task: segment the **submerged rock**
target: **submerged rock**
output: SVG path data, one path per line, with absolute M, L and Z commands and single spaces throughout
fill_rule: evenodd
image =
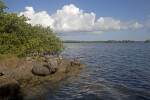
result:
M 84 64 L 79 61 L 80 60 L 74 59 L 74 61 L 71 61 L 71 66 L 80 66 L 81 68 L 85 67 Z

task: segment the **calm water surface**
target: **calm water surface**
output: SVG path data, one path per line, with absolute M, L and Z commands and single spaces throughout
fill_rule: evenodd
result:
M 69 84 L 60 84 L 59 88 L 53 89 L 48 90 L 47 92 L 37 96 L 34 98 L 42 98 L 45 100 L 71 100 L 71 99 L 75 100 L 79 99 L 84 100 L 150 100 L 150 44 L 148 43 L 94 43 L 66 43 L 67 48 L 63 51 L 62 56 L 73 60 L 75 57 L 85 63 L 86 67 L 86 68 L 82 70 L 82 72 L 77 75 L 73 77 L 70 77 L 64 80 L 63 81 L 63 82 L 67 82 Z

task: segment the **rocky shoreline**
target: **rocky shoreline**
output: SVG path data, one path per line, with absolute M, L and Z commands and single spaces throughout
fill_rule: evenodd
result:
M 0 66 L 0 100 L 20 100 L 24 98 L 24 91 L 29 88 L 34 87 L 41 84 L 46 82 L 50 82 L 54 83 L 59 81 L 69 76 L 72 76 L 80 72 L 81 69 L 85 67 L 83 63 L 76 59 L 72 61 L 66 58 L 60 57 L 62 56 L 57 57 L 50 55 L 44 55 L 43 57 L 39 57 L 39 60 L 37 61 L 29 57 L 27 57 L 26 61 L 20 66 L 13 68 L 9 68 L 4 66 Z M 37 89 L 38 91 L 38 88 Z

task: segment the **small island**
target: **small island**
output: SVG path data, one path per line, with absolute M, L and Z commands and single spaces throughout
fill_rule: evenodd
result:
M 37 25 L 33 26 L 26 21 L 30 20 L 24 16 L 20 16 L 19 17 L 17 13 L 8 13 L 3 11 L 8 8 L 10 8 L 5 5 L 4 6 L 4 2 L 0 0 L 0 99 L 3 100 L 9 99 L 10 100 L 19 100 L 23 99 L 24 90 L 28 88 L 33 87 L 37 85 L 39 85 L 45 82 L 57 82 L 65 78 L 66 77 L 74 75 L 77 73 L 79 73 L 82 68 L 84 68 L 84 64 L 78 60 L 76 59 L 72 61 L 67 58 L 62 58 L 64 57 L 60 56 L 61 51 L 65 48 L 62 41 L 57 37 L 57 33 L 54 33 L 52 29 L 49 27 L 44 27 L 40 25 Z

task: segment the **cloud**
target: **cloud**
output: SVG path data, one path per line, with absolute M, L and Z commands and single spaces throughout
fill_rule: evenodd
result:
M 133 21 L 126 22 L 122 22 L 118 19 L 116 19 L 112 17 L 101 17 L 97 20 L 95 19 L 96 15 L 96 14 L 92 12 L 90 13 L 85 13 L 83 12 L 85 11 L 81 10 L 74 5 L 72 4 L 68 5 L 65 5 L 61 10 L 57 10 L 55 14 L 51 15 L 47 14 L 47 12 L 46 11 L 38 12 L 36 13 L 32 7 L 25 7 L 26 11 L 24 12 L 22 12 L 18 15 L 23 15 L 23 14 L 27 17 L 31 19 L 31 20 L 27 22 L 30 23 L 33 25 L 40 24 L 44 26 L 51 26 L 54 30 L 55 32 L 68 33 L 76 33 L 80 32 L 91 33 L 100 34 L 106 31 L 117 31 L 122 30 L 137 29 L 143 27 L 143 25 L 138 23 L 139 22 L 131 22 Z
M 138 23 L 139 22 L 131 22 L 133 21 L 129 22 L 122 22 L 119 20 L 117 20 L 111 17 L 104 17 L 106 18 L 102 17 L 98 19 L 94 26 L 94 28 L 98 31 L 117 31 L 122 30 L 137 29 L 143 27 L 143 25 Z
M 25 7 L 26 12 L 25 10 L 25 12 L 22 12 L 18 15 L 24 15 L 29 18 L 30 18 L 30 20 L 26 22 L 32 24 L 33 25 L 40 24 L 44 26 L 49 26 L 53 27 L 54 21 L 53 17 L 52 19 L 50 15 L 48 15 L 46 11 L 42 11 L 42 12 L 35 13 L 34 9 L 31 7 Z
M 72 32 L 79 31 L 90 31 L 92 28 L 94 24 L 95 18 L 95 14 L 93 13 L 87 14 L 89 13 L 83 13 L 83 10 L 81 10 L 73 5 L 72 3 L 71 5 L 67 5 L 62 8 L 62 10 L 57 10 L 56 14 L 52 15 L 52 17 L 55 21 L 54 26 L 54 30 L 67 32 L 74 31 Z

